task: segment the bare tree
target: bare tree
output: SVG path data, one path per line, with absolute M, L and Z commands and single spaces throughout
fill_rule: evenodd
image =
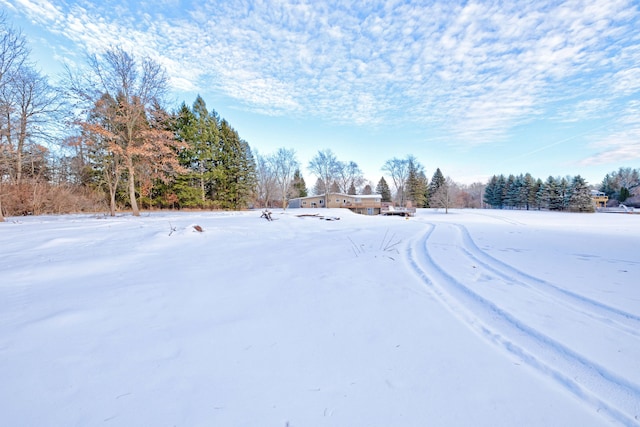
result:
M 139 166 L 152 161 L 159 169 L 168 173 L 177 169 L 176 150 L 172 149 L 176 143 L 170 131 L 165 127 L 153 124 L 151 118 L 159 113 L 162 99 L 168 87 L 166 71 L 157 63 L 149 58 L 138 60 L 120 47 L 106 51 L 103 56 L 94 55 L 88 59 L 90 72 L 79 78 L 69 72 L 69 82 L 70 90 L 77 100 L 84 102 L 87 116 L 77 122 L 90 134 L 97 135 L 104 144 L 108 155 L 110 175 L 117 182 L 121 175 L 127 178 L 129 198 L 134 217 L 140 215 L 136 197 L 136 177 Z
M 277 190 L 277 183 L 275 175 L 270 163 L 267 158 L 256 152 L 256 167 L 257 189 L 257 194 L 258 202 L 262 202 L 264 208 L 269 207 L 269 204 Z
M 445 209 L 445 213 L 448 213 L 449 208 L 453 207 L 456 197 L 457 189 L 457 185 L 450 177 L 446 177 L 444 181 L 430 196 L 430 207 L 441 208 Z
M 381 170 L 388 172 L 391 176 L 396 190 L 396 200 L 401 206 L 405 206 L 405 184 L 406 184 L 409 172 L 409 159 L 399 159 L 394 157 L 393 159 L 387 160 Z
M 480 182 L 476 182 L 469 185 L 463 185 L 459 186 L 457 194 L 457 199 L 456 206 L 464 208 L 481 208 L 484 191 L 486 185 Z
M 335 154 L 329 149 L 318 151 L 318 152 L 309 163 L 308 168 L 318 179 L 324 183 L 325 207 L 328 207 L 330 187 L 329 183 L 333 182 L 337 176 L 339 164 Z
M 57 121 L 56 114 L 61 111 L 62 105 L 61 98 L 57 92 L 49 83 L 47 78 L 28 65 L 22 64 L 13 74 L 10 83 L 2 89 L 1 96 L 11 107 L 6 110 L 6 120 L 5 135 L 8 145 L 13 153 L 13 174 L 16 184 L 20 184 L 22 180 L 25 158 L 27 144 L 36 144 L 37 140 L 52 139 L 49 131 Z
M 280 194 L 282 202 L 282 208 L 286 210 L 291 185 L 293 181 L 293 176 L 299 164 L 296 158 L 295 150 L 291 149 L 279 148 L 275 153 L 269 157 L 269 162 L 273 171 L 276 180 L 279 186 Z
M 10 163 L 13 151 L 10 143 L 9 143 L 11 135 L 9 131 L 9 125 L 11 122 L 11 116 L 14 106 L 4 95 L 9 92 L 11 81 L 16 75 L 16 70 L 24 64 L 28 57 L 29 53 L 27 48 L 25 39 L 21 33 L 8 25 L 4 13 L 0 13 L 0 94 L 3 94 L 0 98 L 0 222 L 4 221 L 4 217 L 2 205 L 2 200 L 4 193 L 4 178 L 10 176 Z
M 338 162 L 338 167 L 337 180 L 341 192 L 346 194 L 349 193 L 349 189 L 353 187 L 358 188 L 364 183 L 364 178 L 361 170 L 358 165 L 353 161 L 348 162 Z

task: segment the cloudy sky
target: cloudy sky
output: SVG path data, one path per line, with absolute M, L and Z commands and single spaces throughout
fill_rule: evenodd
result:
M 600 182 L 605 174 L 622 166 L 640 167 L 640 5 L 637 0 L 518 1 L 280 0 L 155 0 L 131 2 L 127 0 L 0 0 L 8 21 L 24 31 L 39 67 L 54 78 L 64 63 L 76 68 L 86 64 L 86 53 L 98 53 L 116 44 L 138 55 L 149 55 L 165 66 L 171 77 L 174 105 L 191 104 L 197 94 L 233 125 L 254 150 L 266 155 L 280 147 L 294 148 L 303 167 L 319 149 L 331 148 L 340 160 L 358 162 L 367 177 L 377 183 L 385 160 L 414 154 L 431 177 L 436 167 L 459 182 L 485 181 L 491 174 L 530 173 L 539 178 L 580 174 L 593 184 Z

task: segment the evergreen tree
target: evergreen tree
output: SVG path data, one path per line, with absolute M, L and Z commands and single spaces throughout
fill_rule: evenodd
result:
M 535 182 L 530 195 L 530 205 L 535 207 L 538 210 L 540 210 L 542 205 L 540 197 L 540 195 L 544 185 L 543 181 L 539 178 L 535 181 Z
M 506 183 L 506 187 L 504 191 L 505 196 L 504 199 L 504 206 L 511 208 L 517 207 L 518 199 L 520 191 L 520 185 L 515 176 L 512 173 L 507 179 Z
M 536 195 L 536 203 L 539 209 L 543 208 L 548 209 L 549 207 L 549 202 L 547 185 L 539 179 L 540 183 Z
M 348 190 L 347 194 L 352 195 L 356 195 L 357 193 L 357 191 L 354 183 L 352 182 Z
M 219 208 L 235 210 L 246 207 L 255 185 L 255 161 L 248 144 L 240 138 L 237 132 L 223 119 L 220 125 L 220 145 L 215 157 L 214 181 L 215 201 Z
M 625 187 L 621 187 L 619 193 L 618 197 L 618 201 L 621 203 L 623 203 L 630 197 L 630 193 L 628 189 Z
M 585 180 L 579 175 L 573 178 L 570 189 L 569 210 L 576 212 L 595 212 L 594 204 L 591 198 L 590 190 Z
M 179 153 L 180 164 L 187 169 L 187 173 L 180 176 L 176 181 L 175 192 L 181 206 L 190 207 L 206 207 L 210 205 L 214 195 L 214 179 L 215 157 L 220 147 L 220 128 L 219 117 L 215 111 L 209 112 L 203 99 L 198 94 L 191 110 L 183 103 L 177 115 L 174 126 L 174 132 L 178 141 L 182 142 L 184 147 Z
M 409 201 L 410 199 L 415 207 L 427 207 L 427 201 L 428 183 L 425 175 L 423 166 L 412 156 L 408 156 L 408 175 L 406 185 L 406 191 Z
M 439 168 L 437 168 L 432 178 L 430 183 L 428 185 L 428 193 L 431 197 L 438 192 L 439 189 L 446 183 L 446 179 Z M 433 208 L 431 201 L 429 200 L 428 206 Z
M 562 205 L 561 210 L 569 210 L 570 190 L 570 185 L 569 181 L 565 176 L 559 180 L 558 188 L 559 192 L 559 196 L 561 200 Z
M 499 197 L 498 192 L 499 192 L 498 185 L 498 177 L 494 174 L 490 179 L 485 188 L 483 200 L 485 204 L 493 208 L 499 208 L 500 204 L 501 197 Z
M 370 184 L 366 184 L 368 185 L 365 185 L 362 191 L 362 195 L 371 195 L 373 192 L 372 188 Z
M 599 190 L 607 195 L 610 199 L 613 198 L 616 192 L 616 187 L 617 187 L 615 178 L 609 174 L 606 174 L 600 186 Z
M 291 198 L 307 197 L 308 193 L 304 179 L 299 169 L 294 172 L 293 180 L 291 186 Z
M 376 193 L 381 195 L 381 201 L 384 202 L 390 202 L 392 201 L 391 196 L 391 192 L 389 187 L 384 177 L 381 177 L 376 187 Z
M 560 188 L 559 181 L 550 175 L 545 183 L 545 190 L 544 199 L 548 209 L 551 210 L 562 210 L 564 204 L 563 199 L 563 195 Z
M 523 179 L 523 191 L 522 196 L 524 207 L 528 210 L 536 206 L 536 200 L 537 184 L 535 180 L 530 173 L 526 173 Z
M 507 178 L 502 174 L 497 177 L 496 196 L 497 208 L 502 209 L 504 208 L 506 195 L 507 191 Z

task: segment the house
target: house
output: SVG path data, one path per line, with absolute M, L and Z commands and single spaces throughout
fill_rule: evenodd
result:
M 321 195 L 311 196 L 293 199 L 289 200 L 289 208 L 322 208 L 326 207 L 333 208 L 346 208 L 358 214 L 372 215 L 376 215 L 380 214 L 381 206 L 381 195 L 376 194 L 372 195 L 351 195 L 340 193 L 328 193 L 328 201 L 325 201 L 325 195 Z
M 591 198 L 594 203 L 596 208 L 605 208 L 607 205 L 608 200 L 608 196 L 604 193 L 596 190 L 591 190 Z

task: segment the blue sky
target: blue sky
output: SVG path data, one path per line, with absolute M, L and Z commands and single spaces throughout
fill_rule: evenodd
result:
M 255 151 L 265 155 L 281 147 L 294 148 L 304 169 L 316 151 L 330 147 L 342 161 L 356 161 L 375 184 L 382 174 L 381 168 L 386 160 L 412 154 L 424 165 L 429 178 L 437 167 L 460 183 L 485 182 L 490 175 L 529 172 L 540 178 L 580 174 L 595 185 L 608 173 L 622 166 L 640 168 L 640 4 L 632 0 L 536 1 L 409 1 L 387 0 L 335 1 L 313 0 L 138 1 L 0 0 L 8 19 L 26 35 L 39 67 L 54 78 L 65 63 L 73 67 L 85 66 L 86 53 L 98 53 L 117 44 L 138 55 L 149 55 L 165 66 L 170 76 L 176 108 L 183 100 L 190 105 L 198 92 L 209 106 L 230 122 Z

